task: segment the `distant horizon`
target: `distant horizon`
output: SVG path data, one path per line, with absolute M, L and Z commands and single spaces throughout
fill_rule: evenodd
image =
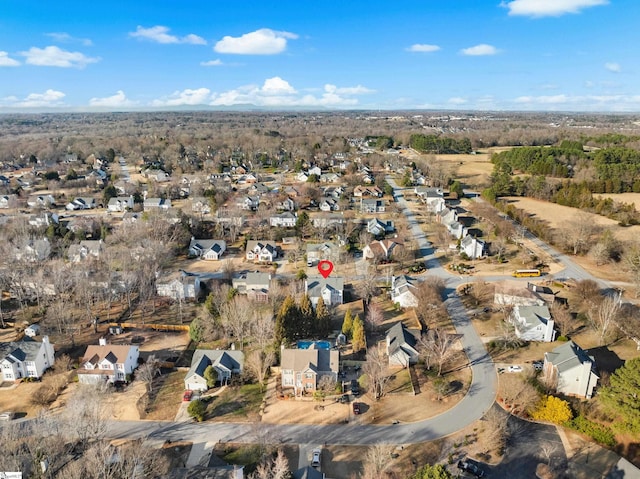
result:
M 4 0 L 0 28 L 0 112 L 66 112 L 163 111 L 174 108 L 248 109 L 309 110 L 429 110 L 640 113 L 640 59 L 638 55 L 640 3 L 630 0 L 484 0 L 445 2 L 438 0 L 407 0 L 398 8 L 381 1 L 361 0 L 331 4 L 281 1 L 217 2 L 194 0 L 178 6 L 173 0 L 143 0 L 113 5 L 107 2 Z

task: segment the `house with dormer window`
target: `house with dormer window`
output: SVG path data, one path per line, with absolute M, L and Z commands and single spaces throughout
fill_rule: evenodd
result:
M 275 242 L 270 241 L 248 240 L 246 248 L 246 259 L 250 261 L 259 262 L 273 262 L 278 256 L 277 246 Z
M 331 306 L 343 303 L 344 287 L 344 279 L 340 277 L 329 277 L 325 278 L 319 277 L 311 277 L 305 280 L 305 291 L 314 307 L 316 306 L 320 297 L 322 297 L 326 306 Z
M 27 338 L 21 341 L 0 343 L 0 377 L 3 381 L 12 382 L 24 378 L 40 378 L 46 370 L 53 366 L 55 361 L 53 345 L 49 341 L 48 336 L 44 336 L 41 343 Z
M 130 345 L 117 345 L 107 344 L 106 339 L 101 338 L 98 345 L 92 345 L 88 346 L 84 354 L 77 372 L 79 382 L 83 384 L 93 384 L 123 382 L 127 381 L 138 365 L 139 351 L 138 346 Z
M 339 371 L 339 351 L 335 350 L 317 349 L 312 347 L 308 349 L 285 349 L 281 351 L 281 382 L 283 389 L 288 389 L 293 388 L 296 395 L 301 395 L 304 393 L 312 393 L 317 390 L 322 377 L 327 376 L 331 378 L 332 382 L 337 381 L 337 375 Z

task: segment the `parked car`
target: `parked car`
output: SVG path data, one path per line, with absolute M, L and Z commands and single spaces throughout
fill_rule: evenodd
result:
M 510 373 L 518 373 L 523 371 L 522 367 L 518 365 L 512 365 L 508 367 L 507 370 Z
M 193 396 L 193 391 L 191 390 L 186 390 L 183 395 L 183 401 L 188 402 L 192 400 Z
M 457 463 L 457 467 L 461 470 L 471 474 L 478 478 L 484 477 L 485 471 L 481 469 L 478 465 L 468 460 L 464 460 Z
M 360 404 L 356 402 L 354 402 L 353 405 L 353 412 L 355 415 L 359 415 L 361 412 Z
M 312 457 L 311 466 L 314 467 L 320 467 L 321 463 L 321 450 L 319 449 L 314 449 L 312 452 Z
M 339 398 L 339 402 L 343 404 L 345 404 L 349 402 L 349 397 L 346 393 Z
M 351 392 L 354 396 L 358 396 L 360 394 L 360 390 L 358 381 L 354 379 L 355 380 L 351 380 L 351 386 L 350 384 Z
M 7 411 L 5 412 L 0 413 L 0 421 L 7 421 L 11 420 L 15 417 L 15 413 Z
M 543 365 L 544 365 L 543 361 L 535 361 L 534 360 L 533 365 L 534 370 L 539 371 L 540 371 L 543 369 Z

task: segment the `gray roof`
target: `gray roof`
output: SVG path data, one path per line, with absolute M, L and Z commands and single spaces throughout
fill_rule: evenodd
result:
M 219 252 L 223 250 L 226 246 L 226 242 L 224 240 L 206 239 L 198 239 L 192 238 L 189 248 L 197 248 L 203 252 L 211 250 L 215 252 Z
M 539 305 L 530 306 L 522 305 L 515 306 L 524 325 L 527 329 L 531 329 L 537 326 L 541 323 L 546 325 L 551 316 L 549 310 L 546 305 L 539 306 Z
M 593 357 L 589 356 L 586 351 L 585 351 L 572 341 L 568 341 L 568 342 L 560 346 L 549 352 L 545 353 L 545 361 L 549 362 L 555 366 L 559 372 L 567 371 L 587 362 L 591 363 L 593 369 L 595 365 Z
M 307 294 L 311 297 L 320 297 L 323 289 L 326 287 L 334 290 L 343 291 L 344 287 L 344 279 L 341 277 L 330 277 L 325 279 L 321 277 L 312 277 L 307 280 Z
M 302 371 L 307 369 L 311 369 L 317 373 L 330 372 L 338 372 L 339 368 L 339 352 L 336 350 L 330 350 L 309 348 L 311 349 L 283 349 L 281 355 L 281 369 L 286 369 L 296 371 Z
M 25 339 L 26 340 L 12 342 L 0 343 L 0 360 L 7 359 L 13 362 L 9 357 L 9 355 L 22 362 L 27 361 L 35 361 L 35 360 L 43 343 Z
M 244 361 L 244 352 L 235 350 L 213 350 L 197 349 L 192 358 L 191 366 L 185 378 L 187 378 L 193 375 L 204 377 L 204 370 L 210 365 L 214 366 L 220 365 L 231 371 L 235 369 L 242 369 Z
M 398 322 L 386 332 L 389 347 L 387 352 L 391 355 L 402 346 L 407 345 L 414 349 L 416 349 L 417 340 L 414 334 L 406 328 L 406 327 L 402 322 Z

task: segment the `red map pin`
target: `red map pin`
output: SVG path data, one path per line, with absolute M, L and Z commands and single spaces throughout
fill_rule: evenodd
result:
M 334 267 L 332 262 L 327 260 L 320 260 L 317 266 L 320 273 L 325 279 L 330 275 Z

